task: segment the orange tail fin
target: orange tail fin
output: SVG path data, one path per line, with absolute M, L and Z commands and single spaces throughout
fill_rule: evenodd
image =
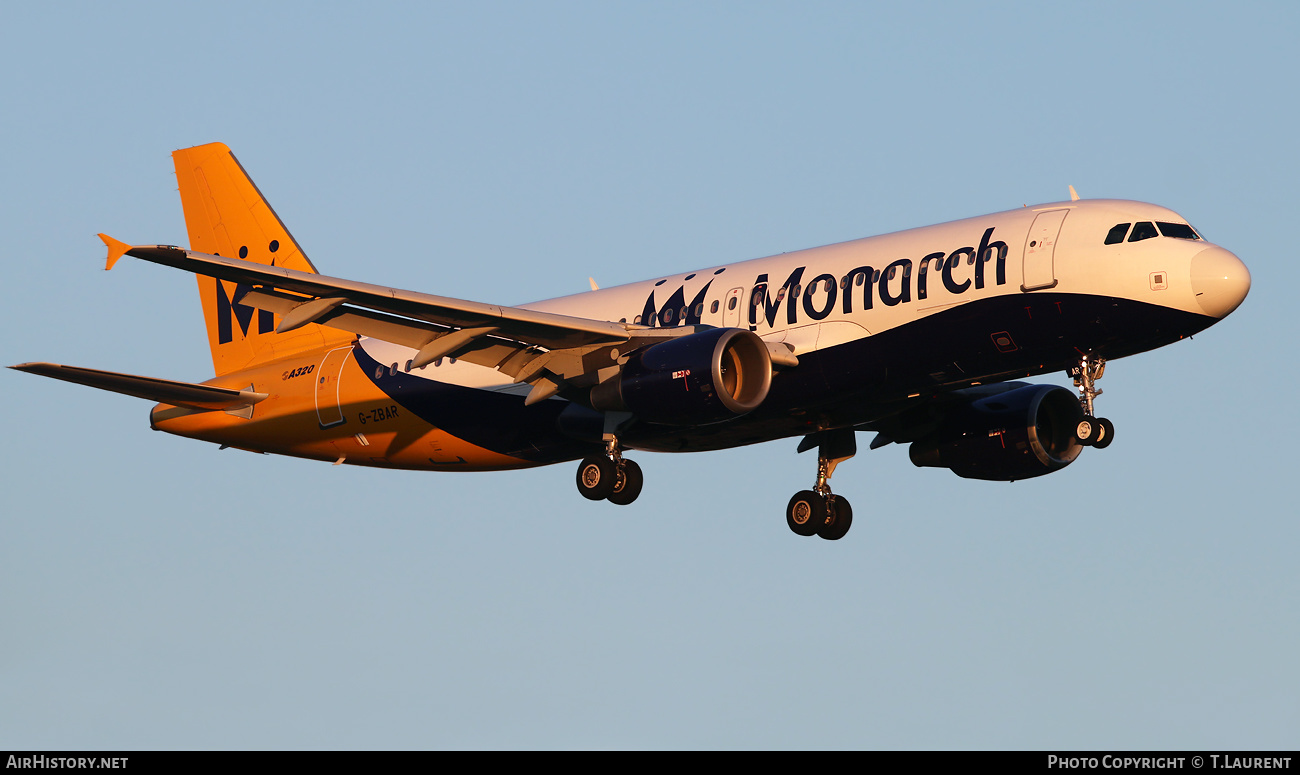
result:
M 173 157 L 191 250 L 240 258 L 254 262 L 315 273 L 313 265 L 226 145 L 214 143 L 175 151 Z M 201 275 L 197 278 L 216 375 L 221 375 L 300 352 L 341 344 L 351 339 L 352 334 L 311 324 L 277 335 L 275 315 L 239 303 L 243 290 L 235 284 Z

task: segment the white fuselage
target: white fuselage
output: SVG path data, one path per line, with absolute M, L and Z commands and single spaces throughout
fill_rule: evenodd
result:
M 1069 294 L 1120 299 L 1218 319 L 1239 304 L 1249 286 L 1249 274 L 1234 255 L 1203 240 L 1160 237 L 1105 245 L 1108 231 L 1118 223 L 1187 223 L 1177 212 L 1159 206 L 1126 200 L 1083 200 L 1046 204 L 708 268 L 522 305 L 529 309 L 652 327 L 701 326 L 749 328 L 769 343 L 785 343 L 797 357 L 889 331 L 953 308 L 998 297 Z M 413 373 L 432 379 L 472 387 L 527 393 L 527 386 L 515 386 L 497 370 L 452 360 Z M 405 362 L 414 351 L 378 340 L 364 339 L 361 344 L 380 362 Z M 1202 271 L 1204 288 L 1194 285 L 1194 258 L 1209 252 L 1215 265 Z

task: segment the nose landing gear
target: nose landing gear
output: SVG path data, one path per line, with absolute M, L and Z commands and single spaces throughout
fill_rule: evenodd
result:
M 1113 440 L 1115 431 L 1113 423 L 1105 418 L 1096 418 L 1094 412 L 1094 399 L 1103 392 L 1095 387 L 1095 382 L 1103 377 L 1105 368 L 1106 359 L 1083 354 L 1077 364 L 1071 367 L 1068 371 L 1080 393 L 1080 402 L 1084 415 L 1077 426 L 1075 434 L 1081 444 L 1101 449 L 1109 446 Z
M 819 449 L 817 481 L 813 489 L 797 492 L 787 505 L 786 513 L 787 525 L 796 534 L 802 536 L 818 535 L 827 540 L 838 540 L 846 534 L 852 525 L 852 509 L 848 500 L 831 492 L 829 482 L 836 465 L 856 455 L 856 438 L 852 429 L 842 429 L 810 435 L 799 445 L 799 453 L 815 447 Z

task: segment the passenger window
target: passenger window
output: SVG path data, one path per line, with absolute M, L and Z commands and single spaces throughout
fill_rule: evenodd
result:
M 728 310 L 734 310 L 737 305 L 737 297 L 734 296 L 729 299 L 728 304 Z
M 1163 236 L 1180 239 L 1199 240 L 1200 238 L 1193 229 L 1189 225 L 1185 224 L 1162 222 L 1157 222 L 1160 231 Z
M 719 301 L 716 300 L 711 303 L 710 309 L 710 313 L 714 314 L 718 312 L 720 304 Z
M 1135 242 L 1159 236 L 1155 226 L 1152 222 L 1137 222 L 1128 240 L 1130 242 Z
M 1104 244 L 1110 245 L 1122 243 L 1126 235 L 1131 224 L 1127 222 L 1113 226 L 1107 235 Z

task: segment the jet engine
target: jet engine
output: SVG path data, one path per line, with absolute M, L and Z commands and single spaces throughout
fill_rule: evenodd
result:
M 949 409 L 936 428 L 910 445 L 909 456 L 915 465 L 947 468 L 963 478 L 1003 481 L 1031 478 L 1056 471 L 1071 463 L 1081 452 L 1082 446 L 1075 435 L 1075 429 L 1083 414 L 1077 397 L 1065 388 L 1046 385 L 1028 385 L 976 399 Z
M 761 404 L 768 394 L 772 376 L 772 364 L 766 345 L 756 334 L 742 329 L 725 328 L 710 330 L 675 338 L 634 351 L 617 376 L 592 388 L 592 407 L 602 411 L 631 411 L 647 422 L 661 424 L 702 424 L 722 421 L 750 412 Z

